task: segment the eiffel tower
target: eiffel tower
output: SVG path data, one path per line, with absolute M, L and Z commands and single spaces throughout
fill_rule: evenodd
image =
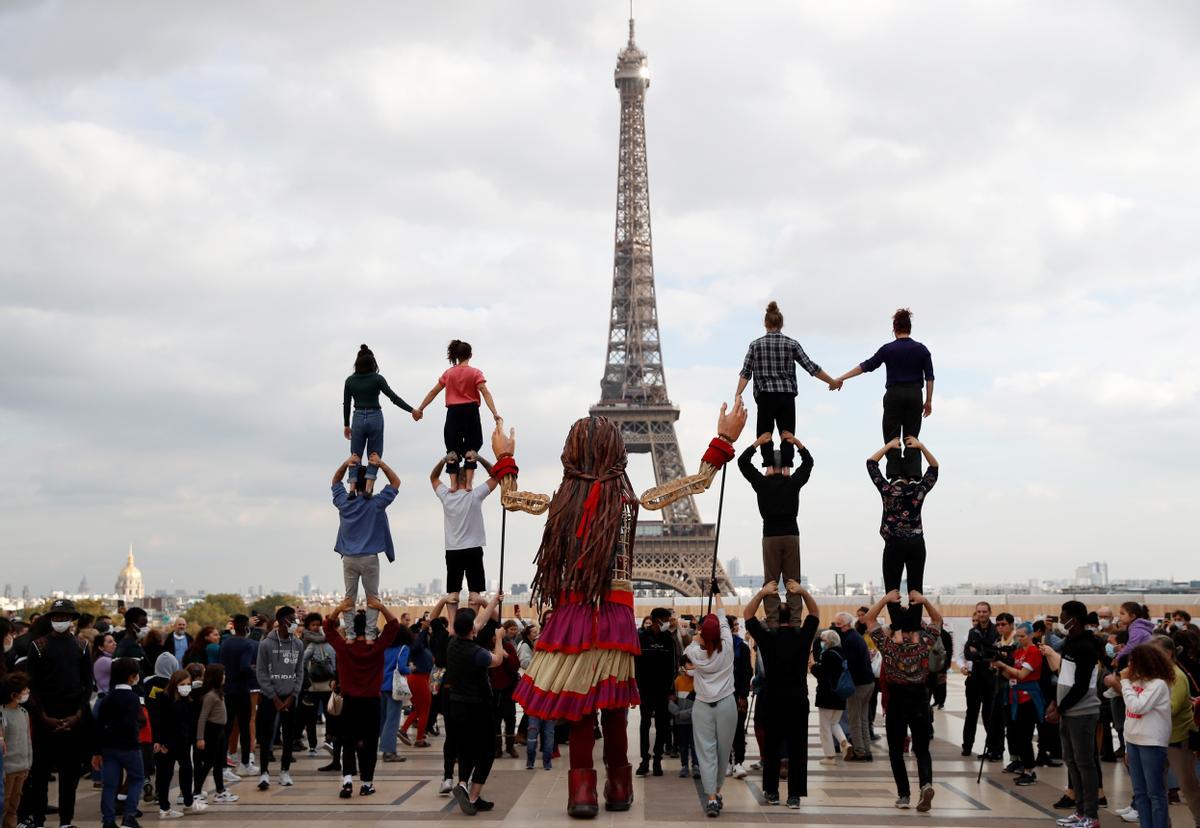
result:
M 654 281 L 646 146 L 644 101 L 649 82 L 647 55 L 635 45 L 633 17 L 629 19 L 629 41 L 619 54 L 614 76 L 621 104 L 613 283 L 607 354 L 600 401 L 589 410 L 590 415 L 607 417 L 619 425 L 628 453 L 651 453 L 656 485 L 688 475 L 674 427 L 680 411 L 668 398 L 661 354 Z M 672 588 L 687 596 L 707 595 L 714 544 L 714 525 L 702 522 L 694 499 L 689 496 L 662 509 L 662 521 L 638 520 L 632 580 Z M 733 592 L 720 562 L 716 578 L 726 595 Z

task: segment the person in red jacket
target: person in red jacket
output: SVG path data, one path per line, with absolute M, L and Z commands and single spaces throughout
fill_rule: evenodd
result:
M 515 746 L 515 703 L 513 699 L 513 693 L 520 678 L 520 662 L 512 639 L 515 635 L 517 623 L 511 619 L 504 623 L 499 631 L 494 633 L 502 636 L 502 644 L 505 656 L 503 663 L 497 667 L 490 668 L 489 674 L 493 692 L 497 730 L 495 741 L 495 755 L 498 759 L 506 753 L 510 758 L 519 758 Z M 479 644 L 488 649 L 493 649 L 494 642 L 481 639 Z M 502 750 L 502 735 L 504 746 Z
M 354 615 L 354 640 L 348 643 L 338 631 L 340 616 L 355 606 L 352 598 L 346 599 L 326 617 L 323 625 L 327 641 L 337 653 L 337 673 L 344 701 L 339 721 L 342 740 L 345 746 L 341 798 L 351 798 L 356 769 L 361 781 L 360 796 L 368 796 L 375 793 L 373 782 L 380 731 L 380 687 L 383 681 L 385 653 L 403 629 L 397 619 L 377 597 L 367 599 L 368 608 L 378 611 L 387 623 L 373 640 L 366 639 L 366 613 L 361 611 Z

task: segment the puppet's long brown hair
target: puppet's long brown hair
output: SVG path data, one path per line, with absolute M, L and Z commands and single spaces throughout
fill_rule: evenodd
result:
M 539 606 L 556 602 L 565 590 L 579 593 L 591 604 L 599 601 L 610 577 L 614 550 L 620 529 L 623 499 L 629 502 L 636 522 L 637 501 L 626 473 L 627 454 L 618 426 L 606 418 L 593 417 L 576 420 L 568 434 L 562 455 L 564 477 L 551 503 L 541 545 L 536 556 L 537 573 L 533 585 L 533 597 Z M 599 480 L 599 502 L 585 539 L 581 541 L 576 535 L 591 486 Z

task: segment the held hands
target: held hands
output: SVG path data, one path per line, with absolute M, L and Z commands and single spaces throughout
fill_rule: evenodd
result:
M 420 421 L 423 416 L 423 412 L 420 408 L 415 408 L 411 413 L 412 419 L 415 421 Z
M 498 419 L 496 423 L 496 427 L 492 435 L 491 444 L 494 456 L 498 458 L 502 455 L 511 455 L 515 453 L 515 428 L 509 429 L 509 433 L 506 436 L 503 429 L 503 419 Z
M 740 435 L 745 425 L 748 415 L 747 411 L 742 400 L 738 398 L 734 404 L 732 410 L 728 410 L 727 404 L 722 403 L 717 425 L 717 433 L 724 438 L 728 438 L 731 442 L 735 442 Z
M 833 391 L 840 391 L 843 385 L 844 381 L 840 378 L 836 378 L 828 383 L 828 390 Z

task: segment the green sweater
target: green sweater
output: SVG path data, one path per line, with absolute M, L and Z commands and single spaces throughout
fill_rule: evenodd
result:
M 385 379 L 380 374 L 379 373 L 353 374 L 345 380 L 343 407 L 344 425 L 348 427 L 350 423 L 351 399 L 353 399 L 355 409 L 380 409 L 379 395 L 382 391 L 394 404 L 408 412 L 412 412 L 413 408 L 390 389 Z

